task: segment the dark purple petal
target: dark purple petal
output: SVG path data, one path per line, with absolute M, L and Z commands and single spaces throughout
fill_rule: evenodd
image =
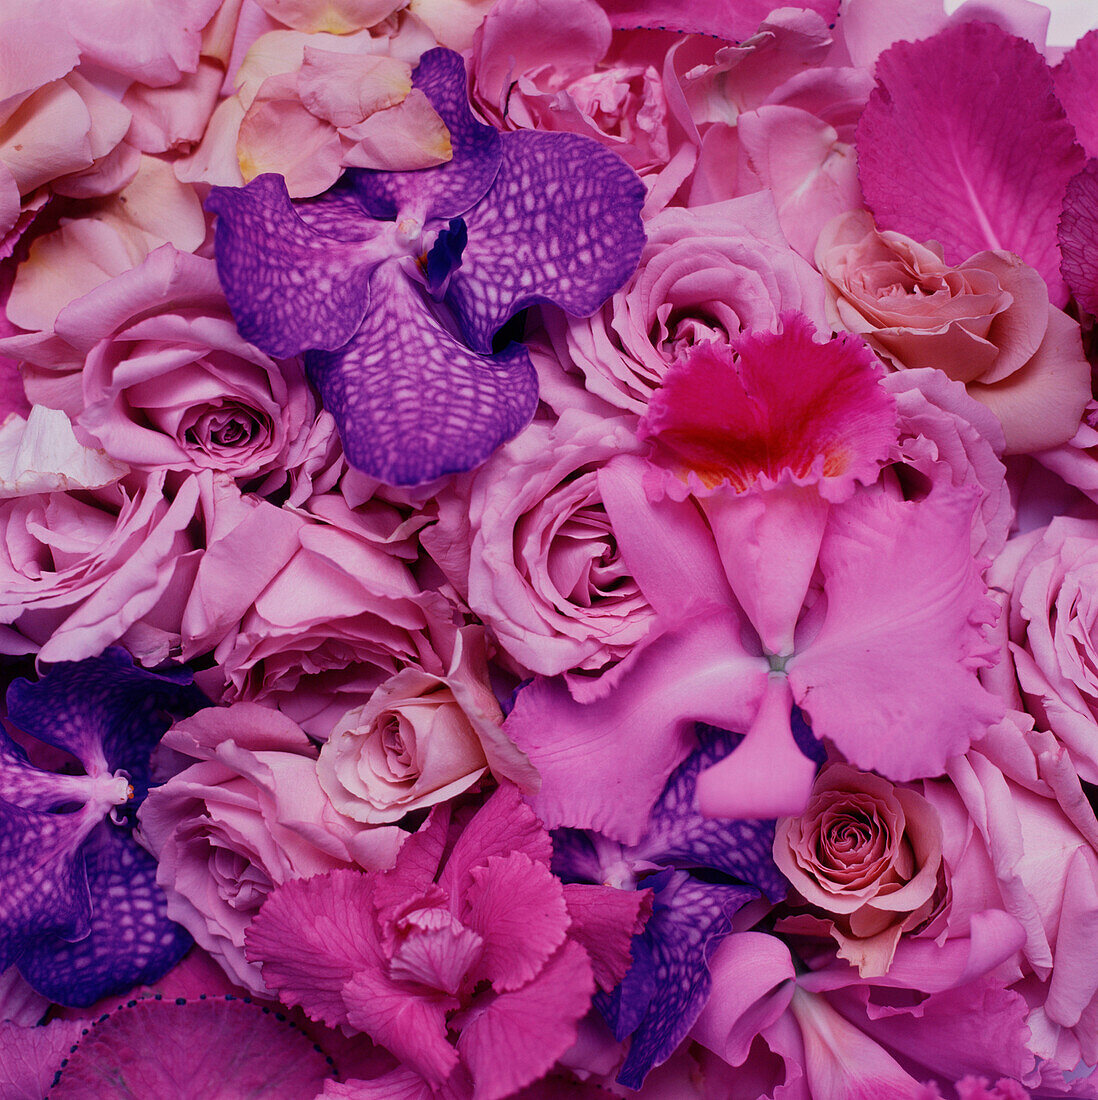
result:
M 62 939 L 81 937 L 88 932 L 90 914 L 89 893 L 80 848 L 96 823 L 85 811 L 68 814 L 44 813 L 0 801 L 0 970 L 4 968 L 20 955 L 30 942 L 44 932 Z
M 652 812 L 648 831 L 638 846 L 631 850 L 632 858 L 670 866 L 720 871 L 757 887 L 774 901 L 784 898 L 788 885 L 772 859 L 774 824 L 773 820 L 706 819 L 699 813 L 695 794 L 698 774 L 727 756 L 741 739 L 741 735 L 713 729 L 709 739 L 674 772 Z
M 1063 210 L 1058 229 L 1059 242 L 1062 256 L 1061 272 L 1073 295 L 1081 307 L 1091 314 L 1098 314 L 1098 159 L 1090 159 L 1080 173 L 1068 183 Z
M 293 210 L 305 225 L 319 235 L 341 242 L 368 241 L 379 234 L 379 227 L 364 207 L 348 178 L 344 178 L 320 196 L 292 201 Z
M 377 239 L 383 228 L 363 214 L 359 221 L 345 191 L 340 189 L 329 203 L 326 196 L 302 207 L 314 228 L 307 224 L 290 201 L 283 176 L 264 173 L 243 188 L 213 187 L 205 206 L 218 215 L 215 248 L 219 278 L 241 335 L 271 356 L 284 359 L 308 348 L 336 349 L 348 341 L 358 327 L 369 305 L 369 272 L 394 249 L 388 238 Z
M 74 797 L 72 778 L 43 771 L 31 764 L 24 750 L 17 744 L 0 728 L 0 801 L 10 803 L 27 809 L 45 811 L 53 810 L 67 802 L 84 801 L 83 797 Z
M 607 998 L 598 994 L 595 1001 L 620 1040 L 632 1033 L 630 1049 L 617 1081 L 631 1088 L 639 1088 L 648 1072 L 666 1060 L 691 1028 L 709 997 L 711 979 L 707 960 L 716 946 L 732 929 L 732 916 L 758 893 L 747 887 L 717 885 L 700 882 L 681 871 L 664 871 L 643 883 L 656 890 L 652 915 L 644 931 L 632 940 L 633 965 L 620 986 Z
M 83 849 L 91 904 L 88 936 L 71 943 L 56 936 L 40 936 L 28 947 L 19 962 L 20 971 L 33 988 L 56 1003 L 84 1007 L 105 996 L 157 981 L 180 960 L 193 942 L 187 932 L 167 918 L 165 895 L 156 881 L 156 860 L 136 843 L 129 829 L 105 821 L 92 835 Z
M 469 105 L 465 64 L 460 54 L 446 48 L 435 48 L 423 54 L 413 76 L 413 86 L 425 94 L 449 130 L 453 152 L 452 160 L 435 167 L 411 171 L 389 172 L 354 169 L 347 173 L 367 210 L 377 218 L 392 219 L 400 212 L 424 222 L 429 218 L 449 219 L 463 214 L 483 197 L 491 185 L 500 165 L 500 135 L 494 128 L 478 121 L 473 115 Z
M 473 468 L 530 421 L 537 404 L 537 377 L 525 348 L 514 343 L 496 356 L 479 356 L 450 335 L 430 313 L 425 299 L 396 264 L 381 267 L 370 282 L 374 305 L 354 339 L 336 352 L 311 352 L 306 355 L 307 369 L 337 423 L 349 463 L 387 484 L 412 485 Z
M 135 666 L 127 651 L 112 647 L 96 658 L 53 665 L 45 677 L 34 683 L 22 679 L 12 682 L 7 695 L 9 719 L 22 731 L 43 742 L 72 753 L 90 773 L 114 772 L 125 768 L 135 789 L 133 805 L 139 804 L 147 790 L 149 756 L 171 724 L 171 716 L 184 717 L 209 703 L 192 683 L 190 671 L 184 668 L 157 673 Z
M 593 839 L 597 835 L 585 830 L 571 829 L 555 829 L 551 833 L 553 845 L 552 871 L 566 883 L 583 883 L 600 884 L 604 878 L 604 863 Z
M 646 238 L 640 216 L 646 190 L 634 171 L 612 151 L 581 135 L 522 131 L 503 135 L 503 160 L 489 194 L 466 217 L 470 241 L 450 284 L 449 299 L 459 316 L 465 336 L 476 351 L 488 352 L 498 329 L 518 311 L 535 302 L 551 302 L 574 316 L 590 315 L 634 273 Z
M 451 274 L 460 266 L 463 252 L 468 242 L 467 226 L 462 218 L 450 219 L 448 227 L 440 232 L 426 257 L 425 273 L 430 291 L 435 298 L 442 298 L 446 292 Z

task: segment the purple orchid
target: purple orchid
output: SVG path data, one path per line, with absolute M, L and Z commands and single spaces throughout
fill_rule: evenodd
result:
M 432 169 L 390 172 L 353 169 L 318 199 L 291 202 L 282 176 L 262 174 L 244 188 L 213 187 L 206 206 L 219 215 L 215 249 L 221 281 L 242 335 L 276 358 L 306 352 L 307 369 L 337 423 L 349 463 L 374 477 L 393 484 L 415 484 L 474 467 L 529 422 L 537 405 L 537 376 L 525 347 L 513 342 L 495 350 L 499 330 L 532 303 L 552 303 L 575 315 L 590 315 L 633 274 L 645 239 L 640 217 L 645 188 L 625 162 L 593 140 L 572 134 L 525 131 L 503 134 L 475 119 L 468 104 L 464 61 L 454 52 L 440 47 L 424 54 L 412 78 L 450 129 L 453 159 Z
M 8 719 L 18 732 L 14 737 L 0 728 L 0 971 L 15 962 L 30 985 L 55 1003 L 84 1007 L 106 995 L 157 979 L 180 959 L 192 942 L 186 931 L 166 918 L 166 900 L 156 882 L 156 861 L 132 838 L 136 810 L 150 786 L 150 754 L 172 721 L 169 715 L 189 714 L 207 703 L 184 669 L 159 674 L 136 667 L 125 650 L 109 649 L 101 657 L 54 665 L 40 681 L 14 680 L 7 693 Z
M 788 884 L 771 858 L 775 822 L 702 818 L 695 803 L 698 774 L 729 754 L 742 736 L 710 728 L 703 744 L 672 775 L 652 811 L 647 831 L 638 844 L 624 845 L 592 832 L 565 829 L 554 831 L 553 870 L 567 882 L 599 882 L 625 889 L 653 889 L 653 913 L 644 930 L 632 939 L 633 964 L 620 985 L 609 994 L 596 994 L 595 1002 L 619 1040 L 633 1036 L 618 1082 L 639 1089 L 649 1071 L 669 1058 L 695 1022 L 708 999 L 711 986 L 708 960 L 719 943 L 733 931 L 733 917 L 744 905 L 764 894 L 774 902 L 784 897 Z

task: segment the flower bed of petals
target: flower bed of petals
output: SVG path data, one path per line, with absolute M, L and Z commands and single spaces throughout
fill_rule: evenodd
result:
M 0 1093 L 5 1099 L 268 1097 L 272 1100 L 599 1100 L 1014 1100 L 1098 1096 L 1098 594 L 1098 29 L 1068 48 L 1047 45 L 1048 10 L 1026 0 L 970 0 L 947 14 L 939 0 L 499 0 L 40 0 L 0 5 Z

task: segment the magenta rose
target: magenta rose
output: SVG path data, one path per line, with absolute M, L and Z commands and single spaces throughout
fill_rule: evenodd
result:
M 335 812 L 316 779 L 316 750 L 297 724 L 273 710 L 246 702 L 227 708 L 209 708 L 174 726 L 162 740 L 165 747 L 198 760 L 152 791 L 140 809 L 140 840 L 158 859 L 158 880 L 166 891 L 170 917 L 187 928 L 199 944 L 216 957 L 232 979 L 260 994 L 266 991 L 257 967 L 245 961 L 244 931 L 273 887 L 286 881 L 356 864 L 371 871 L 391 867 L 404 835 L 396 827 L 363 828 Z
M 1002 423 L 1008 454 L 1048 449 L 1073 437 L 1090 394 L 1090 370 L 1083 354 L 1078 324 L 1050 304 L 1043 277 L 1009 252 L 983 251 L 955 266 L 944 263 L 940 247 L 922 244 L 898 233 L 877 231 L 869 213 L 859 210 L 842 215 L 827 224 L 816 246 L 816 263 L 827 282 L 829 312 L 833 325 L 860 334 L 896 369 L 935 367 L 965 385 L 971 395 L 992 410 Z
M 764 192 L 692 209 L 667 208 L 646 223 L 647 240 L 636 275 L 593 316 L 581 319 L 546 318 L 555 347 L 562 360 L 580 371 L 588 389 L 614 407 L 641 414 L 671 363 L 695 344 L 714 341 L 726 344 L 743 330 L 777 330 L 780 312 L 794 310 L 804 313 L 821 330 L 826 328 L 822 282 L 818 274 L 789 247 L 782 233 L 770 193 Z
M 310 431 L 317 418 L 317 405 L 298 360 L 274 361 L 240 338 L 219 285 L 213 260 L 200 258 L 165 245 L 151 252 L 143 262 L 70 303 L 59 313 L 52 332 L 17 338 L 13 350 L 23 358 L 28 397 L 33 401 L 65 408 L 90 440 L 114 457 L 143 469 L 220 470 L 242 479 L 279 474 L 304 462 L 326 442 Z

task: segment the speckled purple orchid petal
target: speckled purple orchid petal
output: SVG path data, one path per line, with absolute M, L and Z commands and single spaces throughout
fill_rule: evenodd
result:
M 192 683 L 189 669 L 154 672 L 134 665 L 131 655 L 117 646 L 94 658 L 53 665 L 46 676 L 34 683 L 19 678 L 7 690 L 8 717 L 16 727 L 40 741 L 66 751 L 79 759 L 90 775 L 126 771 L 134 788 L 134 806 L 141 801 L 147 789 L 149 756 L 171 724 L 171 715 L 185 717 L 209 702 Z
M 44 932 L 64 940 L 87 935 L 90 918 L 89 891 L 80 849 L 96 822 L 85 811 L 63 814 L 41 812 L 4 802 L 0 802 L 0 927 L 0 969 L 4 969 L 20 957 L 30 943 Z
M 692 754 L 672 775 L 662 795 L 653 808 L 648 831 L 640 843 L 630 850 L 631 858 L 682 868 L 705 868 L 719 871 L 757 887 L 774 902 L 784 897 L 789 884 L 771 858 L 775 824 L 772 820 L 709 819 L 702 817 L 697 807 L 696 788 L 698 774 L 729 754 L 743 736 L 713 729 L 704 745 Z
M 375 218 L 392 219 L 399 212 L 425 222 L 428 218 L 453 218 L 463 214 L 481 199 L 489 189 L 501 163 L 500 134 L 492 127 L 478 121 L 470 110 L 465 64 L 460 54 L 441 47 L 424 52 L 413 74 L 413 87 L 424 93 L 449 130 L 453 154 L 451 160 L 435 167 L 411 171 L 387 172 L 358 169 L 347 173 L 364 205 Z
M 311 352 L 306 355 L 307 370 L 338 426 L 348 461 L 362 472 L 391 485 L 414 485 L 476 466 L 529 422 L 537 405 L 537 377 L 526 350 L 515 343 L 491 358 L 476 354 L 447 332 L 428 310 L 424 297 L 395 263 L 378 269 L 370 283 L 375 305 L 352 342 L 335 352 Z
M 156 981 L 180 960 L 193 942 L 186 931 L 168 919 L 166 897 L 156 881 L 156 860 L 136 843 L 130 830 L 104 820 L 83 847 L 81 859 L 86 864 L 87 894 L 90 899 L 90 927 L 87 935 L 73 943 L 56 936 L 39 936 L 27 946 L 18 966 L 31 987 L 58 1004 L 80 1007 L 89 1005 L 105 996 Z
M 0 727 L 0 800 L 23 808 L 50 812 L 65 803 L 73 801 L 72 778 L 40 770 L 31 763 L 22 748 L 8 738 L 6 733 Z
M 1068 183 L 1061 217 L 1058 228 L 1058 238 L 1062 257 L 1061 272 L 1073 296 L 1082 308 L 1093 315 L 1098 313 L 1098 159 L 1091 159 L 1079 173 Z
M 576 317 L 593 314 L 634 272 L 646 239 L 640 215 L 646 192 L 638 176 L 618 155 L 589 138 L 572 134 L 520 131 L 503 135 L 502 167 L 485 199 L 466 216 L 469 239 L 460 267 L 451 278 L 448 300 L 458 314 L 466 338 L 475 350 L 487 352 L 498 329 L 518 311 L 536 302 L 551 302 Z
M 711 979 L 707 960 L 716 944 L 731 932 L 733 914 L 758 894 L 752 888 L 704 883 L 681 871 L 667 870 L 649 879 L 643 884 L 656 890 L 652 915 L 644 931 L 632 942 L 633 965 L 620 986 L 610 996 L 596 995 L 596 1003 L 620 1040 L 632 1034 L 630 1049 L 617 1081 L 629 1088 L 639 1089 L 650 1069 L 668 1059 L 695 1022 L 710 995 Z
M 271 356 L 284 359 L 308 348 L 335 349 L 349 341 L 369 308 L 369 272 L 395 248 L 380 225 L 361 212 L 341 188 L 330 202 L 326 197 L 302 205 L 305 215 L 290 201 L 283 176 L 264 173 L 243 188 L 213 187 L 205 207 L 218 215 L 215 248 L 219 278 L 241 335 Z

